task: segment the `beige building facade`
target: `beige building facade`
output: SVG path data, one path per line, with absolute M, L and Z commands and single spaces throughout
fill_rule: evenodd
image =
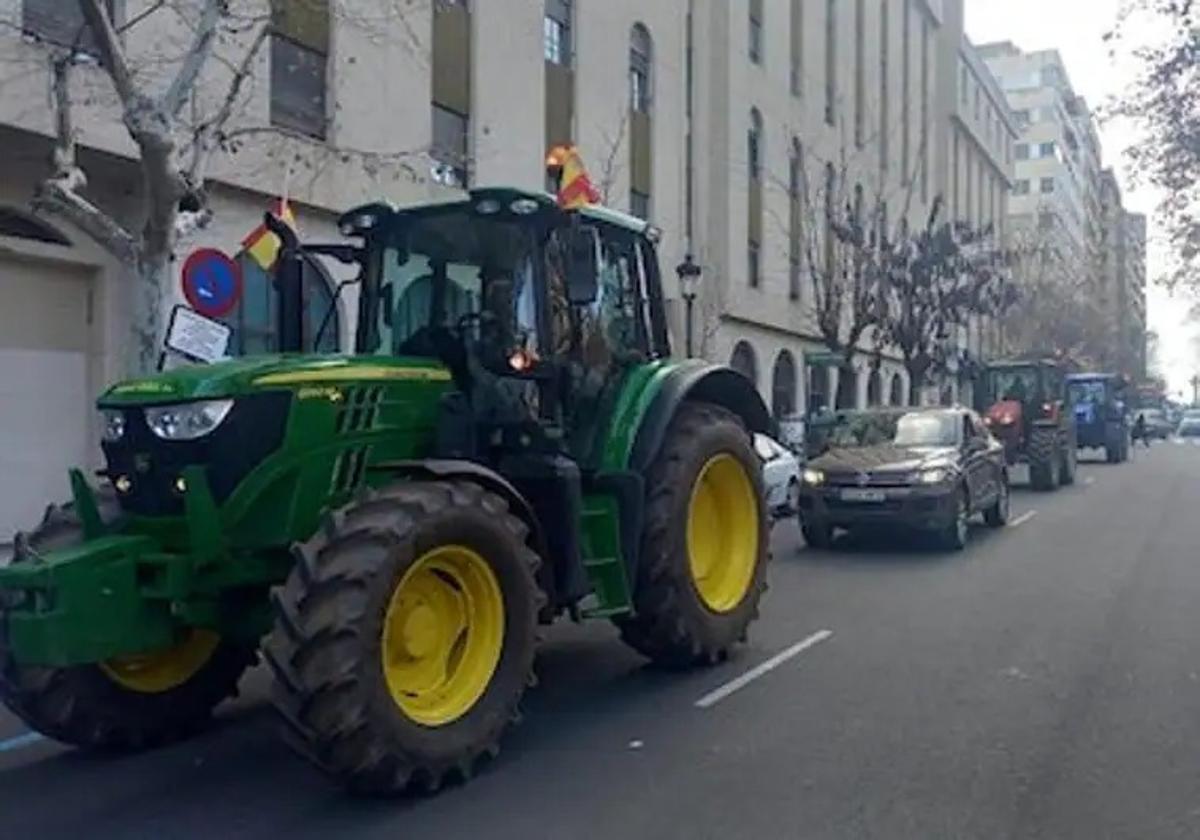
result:
M 240 140 L 214 156 L 207 185 L 214 222 L 178 243 L 167 307 L 179 304 L 178 269 L 195 248 L 214 247 L 234 255 L 276 196 L 287 192 L 304 238 L 336 239 L 335 219 L 348 206 L 382 198 L 398 204 L 448 198 L 469 187 L 505 184 L 540 190 L 547 143 L 577 142 L 609 205 L 647 217 L 664 232 L 660 251 L 675 348 L 683 352 L 684 312 L 673 269 L 690 252 L 703 271 L 695 318 L 696 352 L 744 369 L 779 416 L 803 412 L 814 389 L 852 405 L 903 403 L 909 390 L 900 361 L 887 352 L 876 369 L 864 351 L 853 376 L 839 383 L 836 371 L 806 369 L 806 359 L 825 350 L 815 325 L 806 260 L 823 250 L 800 245 L 816 232 L 799 196 L 801 183 L 817 194 L 831 166 L 843 196 L 859 191 L 884 212 L 889 226 L 923 221 L 936 195 L 947 196 L 950 211 L 974 222 L 1006 217 L 1007 119 L 962 30 L 962 0 L 457 0 L 375 5 L 306 0 L 304 16 L 283 18 L 248 64 L 250 74 L 229 124 Z M 56 0 L 0 0 L 0 147 L 0 388 L 23 394 L 21 416 L 7 412 L 0 426 L 10 444 L 0 454 L 0 468 L 28 476 L 19 498 L 0 495 L 0 542 L 41 513 L 26 500 L 65 497 L 67 464 L 98 462 L 94 394 L 122 373 L 131 291 L 124 269 L 78 229 L 30 212 L 30 198 L 49 172 L 54 122 L 49 100 L 50 62 L 81 31 L 74 4 Z M 139 225 L 140 170 L 109 82 L 93 61 L 77 66 L 72 92 L 90 198 L 131 230 Z M 120 0 L 112 5 L 131 62 L 147 80 L 164 84 L 192 35 L 187 23 L 150 0 Z M 267 276 L 240 257 L 245 273 L 245 299 L 227 319 L 235 331 L 232 352 L 268 351 L 274 343 L 273 295 Z M 325 263 L 312 269 L 307 286 L 313 323 L 332 305 L 337 316 L 322 349 L 351 350 L 357 299 L 352 286 L 334 295 L 348 268 Z M 208 114 L 220 103 L 254 33 L 245 29 L 220 41 L 188 110 Z M 959 67 L 966 67 L 987 109 L 960 105 Z M 963 349 L 986 351 L 985 331 L 977 325 L 957 339 Z M 266 16 L 269 0 L 239 0 L 237 12 Z

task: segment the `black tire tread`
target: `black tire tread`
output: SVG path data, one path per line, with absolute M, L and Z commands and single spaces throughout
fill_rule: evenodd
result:
M 284 740 L 300 755 L 356 793 L 393 794 L 408 791 L 433 792 L 448 782 L 470 778 L 480 758 L 497 756 L 501 734 L 519 718 L 520 691 L 504 699 L 505 706 L 486 738 L 465 748 L 454 760 L 429 765 L 371 735 L 370 711 L 363 698 L 359 651 L 373 648 L 374 640 L 362 639 L 356 623 L 365 616 L 366 594 L 375 578 L 375 568 L 363 562 L 355 547 L 367 542 L 395 547 L 409 541 L 420 520 L 456 506 L 480 508 L 501 522 L 517 547 L 536 599 L 534 614 L 544 605 L 545 595 L 535 582 L 541 559 L 528 546 L 528 529 L 500 497 L 471 482 L 400 482 L 378 490 L 366 490 L 347 507 L 326 515 L 322 526 L 307 542 L 295 546 L 296 565 L 287 582 L 272 595 L 278 620 L 264 647 L 264 656 L 274 676 L 272 702 L 283 722 Z M 532 686 L 534 644 L 530 644 L 520 665 L 526 675 L 523 685 Z
M 753 457 L 748 434 L 739 416 L 720 406 L 700 402 L 684 402 L 673 419 L 662 448 L 646 475 L 647 499 L 638 575 L 633 594 L 636 615 L 616 621 L 623 641 L 658 664 L 674 668 L 713 664 L 726 659 L 733 644 L 746 639 L 748 626 L 759 616 L 758 604 L 767 587 L 765 576 L 767 556 L 767 514 L 759 471 L 753 471 L 750 475 L 760 500 L 760 560 L 745 600 L 727 616 L 736 616 L 737 626 L 722 634 L 709 633 L 683 609 L 684 599 L 696 599 L 686 567 L 680 570 L 668 549 L 677 517 L 678 493 L 691 494 L 691 484 L 684 472 L 691 449 L 702 432 L 722 425 L 745 437 L 745 445 Z

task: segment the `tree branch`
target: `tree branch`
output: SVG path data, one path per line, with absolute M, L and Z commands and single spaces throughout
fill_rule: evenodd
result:
M 53 57 L 51 64 L 52 89 L 55 111 L 56 136 L 53 157 L 54 174 L 39 186 L 33 202 L 36 210 L 62 216 L 123 262 L 131 264 L 137 259 L 138 249 L 135 239 L 116 221 L 81 196 L 79 192 L 87 187 L 87 177 L 77 162 L 77 131 L 74 124 L 70 92 L 70 75 L 72 60 L 70 54 Z
M 211 52 L 216 33 L 218 23 L 226 5 L 225 0 L 206 0 L 193 43 L 184 57 L 179 70 L 164 96 L 163 107 L 171 115 L 177 115 L 188 99 Z

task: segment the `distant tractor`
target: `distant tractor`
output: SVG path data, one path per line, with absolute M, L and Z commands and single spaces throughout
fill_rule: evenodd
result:
M 1129 457 L 1130 437 L 1129 415 L 1126 403 L 1126 380 L 1118 374 L 1106 373 L 1081 373 L 1068 375 L 1066 381 L 1068 399 L 1073 406 L 1077 430 L 1077 446 L 1081 449 L 1104 449 L 1107 462 L 1115 464 L 1126 461 Z
M 1036 490 L 1051 490 L 1074 483 L 1077 459 L 1075 418 L 1067 401 L 1062 369 L 1056 362 L 1048 360 L 1013 360 L 994 362 L 985 367 L 979 407 L 991 431 L 1004 445 L 1009 464 L 1028 463 L 1031 483 Z
M 671 359 L 655 229 L 641 220 L 592 205 L 567 211 L 543 194 L 496 187 L 472 191 L 460 201 L 401 209 L 382 203 L 359 207 L 339 220 L 349 244 L 303 244 L 277 219 L 268 224 L 284 244 L 276 272 L 282 349 L 312 347 L 299 283 L 301 262 L 320 254 L 358 267 L 358 314 L 354 356 L 287 353 L 184 368 L 114 385 L 99 398 L 106 463 L 99 489 L 73 470 L 71 503 L 49 508 L 43 521 L 18 539 L 11 564 L 0 568 L 0 698 L 35 730 L 66 743 L 105 750 L 143 749 L 184 736 L 202 724 L 261 653 L 269 665 L 286 738 L 302 755 L 351 790 L 389 793 L 469 777 L 479 759 L 494 755 L 532 678 L 537 628 L 562 615 L 615 621 L 623 641 L 656 662 L 673 667 L 719 663 L 746 634 L 765 588 L 768 528 L 761 474 L 751 435 L 771 430 L 769 412 L 751 383 L 729 367 Z

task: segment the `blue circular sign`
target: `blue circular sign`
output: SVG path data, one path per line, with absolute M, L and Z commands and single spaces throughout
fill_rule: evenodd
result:
M 203 248 L 195 251 L 188 257 L 183 266 L 181 280 L 184 297 L 192 308 L 202 315 L 213 318 L 223 317 L 236 306 L 242 294 L 242 274 L 239 264 L 217 249 Z

